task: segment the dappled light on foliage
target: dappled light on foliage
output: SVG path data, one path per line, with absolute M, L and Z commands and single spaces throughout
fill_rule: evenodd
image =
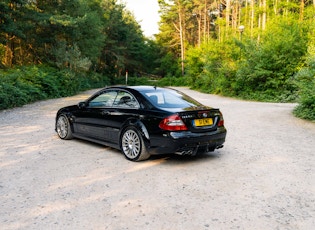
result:
M 305 62 L 309 55 L 306 51 L 314 46 L 314 16 L 315 8 L 312 1 L 255 1 L 171 0 L 159 0 L 160 13 L 159 32 L 152 38 L 146 38 L 132 12 L 128 11 L 122 1 L 113 0 L 71 1 L 47 1 L 5 0 L 0 3 L 1 13 L 0 18 L 0 69 L 8 69 L 1 73 L 0 93 L 1 109 L 8 108 L 47 98 L 71 95 L 81 90 L 113 84 L 126 84 L 125 75 L 130 77 L 128 84 L 148 84 L 176 86 L 183 85 L 209 93 L 219 94 L 252 100 L 286 102 L 291 101 L 304 102 L 297 108 L 296 113 L 314 114 L 314 98 L 306 95 L 314 91 L 313 79 L 307 78 L 302 81 L 294 76 L 309 63 Z M 19 66 L 39 66 L 44 74 L 38 75 L 35 67 L 27 67 L 27 78 Z M 309 115 L 300 115 L 311 120 Z M 309 66 L 309 70 L 315 67 Z M 6 72 L 12 69 L 11 73 Z

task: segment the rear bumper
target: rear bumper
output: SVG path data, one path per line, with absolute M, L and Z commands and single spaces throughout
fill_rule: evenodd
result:
M 156 138 L 151 142 L 151 146 L 148 148 L 150 155 L 173 153 L 183 155 L 195 155 L 199 153 L 204 153 L 214 151 L 215 149 L 222 148 L 225 141 L 227 131 L 223 126 L 215 131 L 211 132 L 203 133 L 192 133 L 187 131 L 179 132 L 174 132 L 164 133 L 162 137 Z

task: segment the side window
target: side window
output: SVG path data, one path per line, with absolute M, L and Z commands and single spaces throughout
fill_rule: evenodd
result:
M 93 108 L 97 108 L 110 107 L 113 105 L 113 101 L 114 102 L 117 95 L 117 92 L 115 91 L 106 91 L 104 92 L 93 99 L 89 102 L 89 107 Z
M 134 96 L 124 91 L 119 91 L 117 96 L 114 102 L 113 106 L 117 107 L 128 108 L 138 108 L 140 107 L 137 101 L 134 97 Z

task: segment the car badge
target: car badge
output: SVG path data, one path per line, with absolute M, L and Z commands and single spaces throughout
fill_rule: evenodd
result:
M 205 119 L 207 117 L 207 113 L 203 113 L 202 115 Z

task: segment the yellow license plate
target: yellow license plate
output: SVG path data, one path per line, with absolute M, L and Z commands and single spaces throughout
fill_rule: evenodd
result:
M 206 118 L 202 119 L 195 119 L 194 122 L 195 126 L 208 126 L 213 125 L 213 121 L 212 118 Z

